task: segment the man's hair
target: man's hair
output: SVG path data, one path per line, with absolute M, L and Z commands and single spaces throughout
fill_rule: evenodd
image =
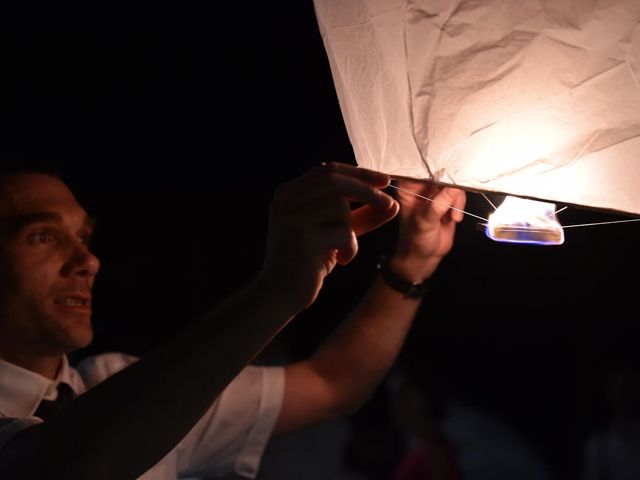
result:
M 60 179 L 62 176 L 61 172 L 49 162 L 45 160 L 19 155 L 0 153 L 0 180 L 12 175 L 31 173 L 39 173 L 49 175 Z
M 61 173 L 49 163 L 44 161 L 21 156 L 11 155 L 0 153 L 0 193 L 8 186 L 15 175 L 28 174 L 42 174 L 57 178 L 62 179 Z M 11 227 L 4 215 L 0 219 L 0 236 L 5 236 Z M 0 202 L 4 201 L 4 196 L 0 194 Z

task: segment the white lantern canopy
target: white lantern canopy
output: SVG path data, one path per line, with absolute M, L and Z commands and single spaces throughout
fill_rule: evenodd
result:
M 640 213 L 640 0 L 313 0 L 345 123 L 359 165 L 398 176 L 429 180 L 473 191 L 492 192 L 636 215 Z

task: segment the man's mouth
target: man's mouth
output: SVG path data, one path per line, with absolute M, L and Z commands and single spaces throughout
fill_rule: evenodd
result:
M 87 308 L 91 307 L 91 302 L 89 298 L 80 296 L 66 296 L 54 300 L 55 304 L 68 307 Z

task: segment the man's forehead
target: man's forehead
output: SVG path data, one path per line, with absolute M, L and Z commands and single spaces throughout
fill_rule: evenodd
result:
M 70 189 L 58 178 L 44 174 L 30 173 L 13 175 L 3 178 L 0 182 L 0 217 L 12 217 L 35 214 L 43 212 L 49 212 L 64 216 L 71 214 L 86 217 L 86 212 L 78 203 Z

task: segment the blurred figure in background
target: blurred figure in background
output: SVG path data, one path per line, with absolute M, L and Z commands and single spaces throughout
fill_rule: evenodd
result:
M 582 480 L 635 480 L 640 479 L 640 371 L 636 368 L 625 368 L 611 372 L 606 383 L 606 398 L 610 415 L 606 425 L 592 433 L 585 444 Z
M 391 377 L 392 407 L 393 415 L 403 429 L 407 440 L 404 456 L 400 458 L 390 480 L 550 480 L 554 478 L 547 462 L 533 447 L 521 432 L 512 426 L 503 416 L 481 407 L 460 390 L 460 382 L 466 382 L 448 365 L 447 356 L 456 351 L 454 347 L 444 341 L 419 342 L 415 334 L 401 359 Z M 489 371 L 484 381 L 489 389 Z M 484 378 L 480 371 L 475 374 Z
M 390 383 L 393 393 L 392 409 L 400 424 L 408 434 L 407 450 L 393 471 L 392 480 L 462 480 L 455 449 L 443 429 L 443 420 L 446 412 L 447 398 L 443 388 L 434 385 L 426 369 L 416 368 L 416 363 L 407 363 L 396 371 Z

